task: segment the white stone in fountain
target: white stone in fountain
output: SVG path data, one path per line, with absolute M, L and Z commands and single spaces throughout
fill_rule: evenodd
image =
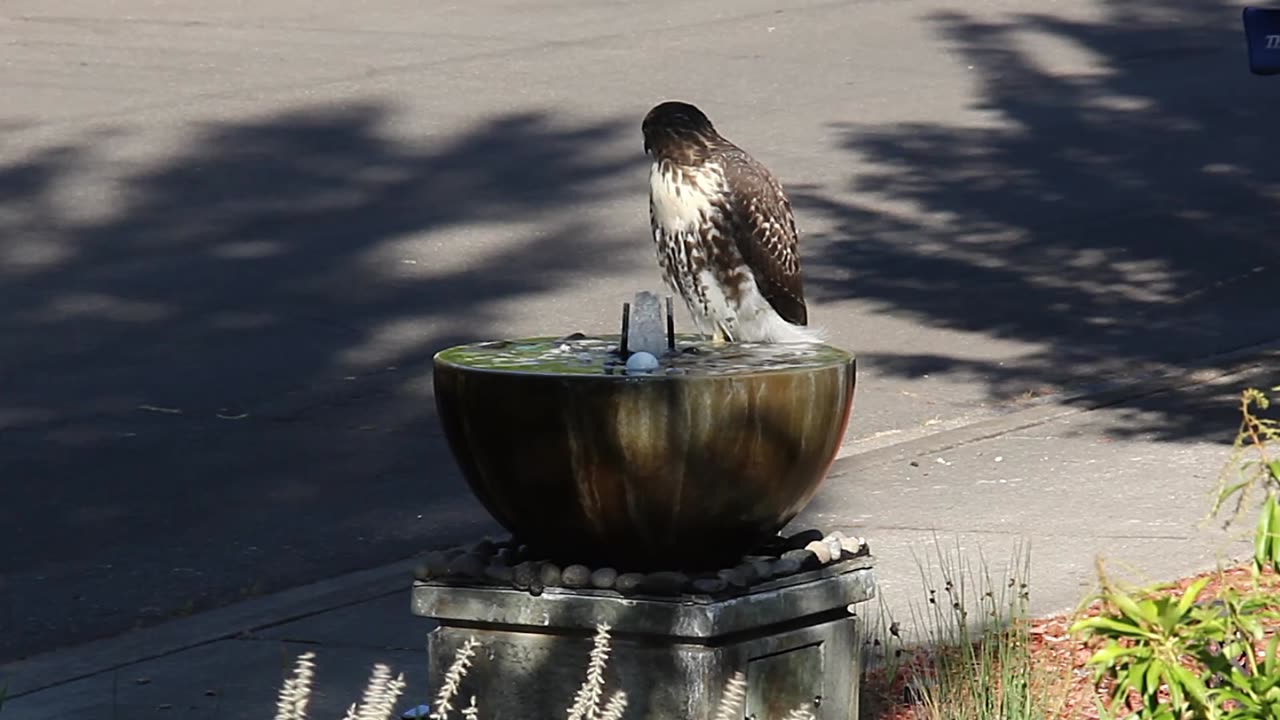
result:
M 627 373 L 649 373 L 658 369 L 660 364 L 656 356 L 646 351 L 633 352 L 626 362 L 625 366 Z

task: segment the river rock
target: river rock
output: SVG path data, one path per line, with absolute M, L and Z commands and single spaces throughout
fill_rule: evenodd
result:
M 786 545 L 788 549 L 800 549 L 814 541 L 823 539 L 823 533 L 819 530 L 815 529 L 811 529 L 796 533 L 788 537 L 786 541 Z
M 786 538 L 776 535 L 761 544 L 753 552 L 758 555 L 762 555 L 771 557 L 775 557 L 787 549 L 786 542 Z
M 724 581 L 731 587 L 738 589 L 748 588 L 749 582 L 746 574 L 742 572 L 740 568 L 733 568 L 731 569 L 723 569 L 717 572 L 717 576 Z
M 613 568 L 609 567 L 603 567 L 592 572 L 590 580 L 592 587 L 600 589 L 613 589 L 619 576 L 617 571 Z
M 842 546 L 838 538 L 828 536 L 822 541 L 827 547 L 831 555 L 831 561 L 835 562 L 841 559 L 845 554 Z
M 750 586 L 760 582 L 761 578 L 760 574 L 756 567 L 751 563 L 742 563 L 734 568 L 734 571 L 741 573 L 746 581 L 746 585 Z
M 810 569 L 818 565 L 816 556 L 810 551 L 806 549 L 798 549 L 794 550 L 790 550 L 783 554 L 782 559 L 792 559 L 799 563 L 801 569 Z
M 448 570 L 449 574 L 470 579 L 480 579 L 483 575 L 486 564 L 485 558 L 475 554 L 469 553 L 457 556 L 450 562 Z
M 721 578 L 717 577 L 705 577 L 696 579 L 692 581 L 692 588 L 695 592 L 703 594 L 717 594 L 725 591 L 728 586 L 727 582 Z
M 860 537 L 853 537 L 851 538 L 843 538 L 841 541 L 842 549 L 849 555 L 856 556 L 862 553 L 866 550 L 866 544 L 864 539 Z
M 802 566 L 802 561 L 794 557 L 783 557 L 773 563 L 772 568 L 772 576 L 776 578 L 790 576 L 800 571 Z
M 513 584 L 517 589 L 528 590 L 538 577 L 538 570 L 535 563 L 526 561 L 520 563 L 514 567 L 513 574 Z
M 806 545 L 804 549 L 812 554 L 817 560 L 818 564 L 825 565 L 831 562 L 832 556 L 830 549 L 824 540 L 819 539 L 811 542 Z
M 562 574 L 562 582 L 565 587 L 572 588 L 584 588 L 591 584 L 591 570 L 584 565 L 578 564 L 574 564 L 565 568 Z
M 514 572 L 512 568 L 506 565 L 492 564 L 485 568 L 484 575 L 485 579 L 497 584 L 509 586 L 513 584 Z
M 680 593 L 689 581 L 688 576 L 683 573 L 674 571 L 660 571 L 646 575 L 642 584 L 644 590 L 650 593 L 662 595 L 675 595 Z
M 644 580 L 644 575 L 640 573 L 626 573 L 618 575 L 613 587 L 621 594 L 628 595 L 638 592 Z
M 562 571 L 558 566 L 549 562 L 542 565 L 539 571 L 539 579 L 544 587 L 555 587 L 560 585 L 562 581 Z
M 450 560 L 450 557 L 443 552 L 430 552 L 425 555 L 421 563 L 425 568 L 427 573 L 433 577 L 438 577 L 447 574 Z

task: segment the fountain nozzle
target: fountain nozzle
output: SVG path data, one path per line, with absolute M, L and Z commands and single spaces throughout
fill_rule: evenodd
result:
M 646 352 L 656 357 L 675 350 L 675 338 L 673 304 L 670 296 L 666 296 L 664 317 L 663 307 L 657 295 L 646 290 L 636 293 L 633 302 L 623 302 L 623 309 L 619 348 L 619 354 L 624 361 L 637 352 Z

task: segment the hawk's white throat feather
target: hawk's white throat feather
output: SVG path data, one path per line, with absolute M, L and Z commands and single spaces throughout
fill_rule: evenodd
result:
M 724 340 L 762 342 L 814 342 L 821 338 L 808 324 L 797 253 L 797 237 L 791 207 L 776 179 L 747 153 L 720 136 L 697 108 L 683 103 L 665 103 L 652 109 L 643 125 L 646 151 L 654 155 L 650 175 L 650 220 L 660 268 L 668 286 L 683 299 L 700 331 Z
M 675 169 L 670 167 L 663 169 L 661 161 L 656 161 L 651 165 L 650 180 L 650 194 L 654 221 L 668 232 L 694 232 L 705 223 L 713 211 L 712 198 L 721 193 L 723 176 L 718 167 L 708 165 L 685 175 L 683 183 L 677 178 Z

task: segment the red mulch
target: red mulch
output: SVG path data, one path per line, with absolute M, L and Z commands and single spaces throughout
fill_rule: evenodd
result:
M 1057 686 L 1045 688 L 1046 695 L 1054 698 L 1052 705 L 1061 705 L 1053 720 L 1098 720 L 1097 700 L 1106 700 L 1106 688 L 1095 687 L 1092 669 L 1085 664 L 1096 648 L 1070 636 L 1067 630 L 1080 617 L 1096 615 L 1100 606 L 1095 602 L 1076 615 L 1066 614 L 1032 620 L 1030 630 L 1033 665 L 1046 670 L 1045 676 L 1058 679 Z M 908 662 L 892 681 L 870 675 L 865 682 L 862 717 L 866 720 L 917 720 L 920 707 L 909 699 L 903 685 L 913 662 Z M 1211 578 L 1198 599 L 1210 598 L 1225 585 L 1243 590 L 1252 585 L 1249 563 L 1225 569 L 1221 574 L 1216 570 L 1185 578 L 1168 586 L 1171 592 L 1181 592 L 1195 580 L 1207 576 Z M 1261 585 L 1273 591 L 1280 591 L 1280 577 L 1270 571 L 1261 577 Z

